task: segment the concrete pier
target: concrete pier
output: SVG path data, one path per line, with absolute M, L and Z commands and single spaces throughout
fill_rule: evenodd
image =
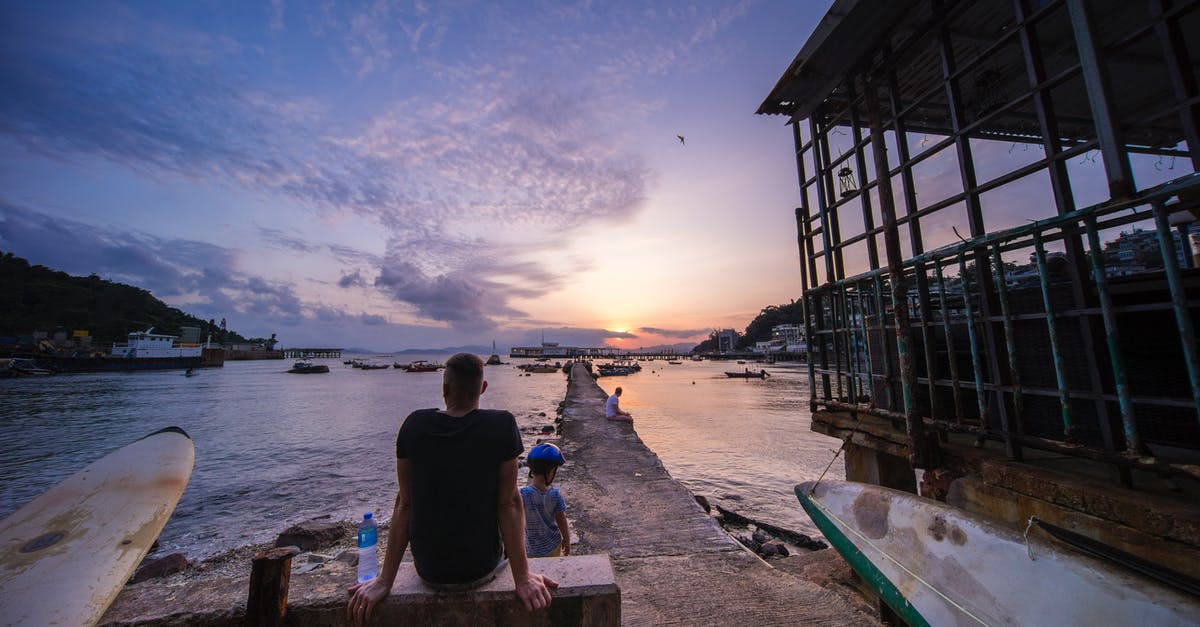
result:
M 878 621 L 848 587 L 829 582 L 827 577 L 797 576 L 773 567 L 745 549 L 701 509 L 690 492 L 668 474 L 656 455 L 645 446 L 635 431 L 637 424 L 605 420 L 603 406 L 608 395 L 579 363 L 571 373 L 563 416 L 561 445 L 568 460 L 556 481 L 569 505 L 568 516 L 578 540 L 571 554 L 607 553 L 611 557 L 622 596 L 622 623 L 629 625 L 669 624 L 760 625 L 793 624 L 870 625 Z M 841 559 L 831 549 L 811 554 L 816 560 Z M 828 588 L 815 582 L 825 578 Z

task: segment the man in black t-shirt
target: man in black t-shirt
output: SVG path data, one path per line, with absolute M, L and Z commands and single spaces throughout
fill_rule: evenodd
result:
M 412 412 L 400 428 L 396 444 L 398 490 L 383 567 L 377 578 L 349 588 L 348 618 L 358 624 L 366 621 L 375 605 L 389 594 L 404 552 L 411 541 L 416 572 L 429 585 L 442 588 L 468 588 L 488 582 L 505 565 L 504 556 L 509 560 L 518 596 L 530 611 L 550 606 L 550 590 L 559 584 L 543 575 L 530 572 L 524 545 L 524 509 L 517 483 L 517 458 L 523 448 L 513 415 L 507 411 L 479 409 L 479 396 L 487 389 L 482 362 L 476 355 L 460 353 L 447 360 L 443 377 L 444 410 L 428 409 Z

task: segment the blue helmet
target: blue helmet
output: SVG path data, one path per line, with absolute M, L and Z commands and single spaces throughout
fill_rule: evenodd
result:
M 545 460 L 558 465 L 565 463 L 565 460 L 559 448 L 553 444 L 547 443 L 535 445 L 530 451 L 527 458 L 529 461 L 538 460 Z

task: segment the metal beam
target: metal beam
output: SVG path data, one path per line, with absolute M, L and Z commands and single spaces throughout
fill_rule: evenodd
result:
M 1124 150 L 1114 104 L 1111 97 L 1112 92 L 1103 44 L 1099 39 L 1089 4 L 1084 0 L 1066 0 L 1067 7 L 1081 64 L 1081 70 L 1084 81 L 1109 185 L 1110 197 L 1116 199 L 1129 197 L 1135 190 L 1130 163 Z

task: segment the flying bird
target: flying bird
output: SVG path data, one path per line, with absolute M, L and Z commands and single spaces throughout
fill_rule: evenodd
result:
M 681 145 L 686 145 L 685 138 L 683 135 L 678 135 L 678 133 L 676 137 L 677 137 L 681 143 Z

